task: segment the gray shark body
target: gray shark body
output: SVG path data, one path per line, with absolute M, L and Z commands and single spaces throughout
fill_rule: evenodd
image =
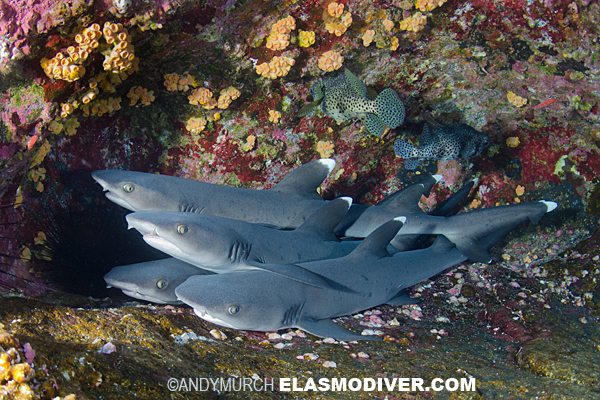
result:
M 175 294 L 175 288 L 193 275 L 208 275 L 213 274 L 213 272 L 202 269 L 174 258 L 168 258 L 159 260 L 134 264 L 115 267 L 103 277 L 109 287 L 113 287 L 122 290 L 123 293 L 131 297 L 142 300 L 162 304 L 181 304 Z
M 107 191 L 106 198 L 132 211 L 170 211 L 189 212 L 220 216 L 264 225 L 280 229 L 292 229 L 301 225 L 308 217 L 325 203 L 316 190 L 336 164 L 332 159 L 321 159 L 304 164 L 291 172 L 272 188 L 265 190 L 257 190 L 231 187 L 169 176 L 131 171 L 115 170 L 94 171 L 91 176 Z
M 336 281 L 350 290 L 344 291 L 317 288 L 261 271 L 199 277 L 191 277 L 176 289 L 177 298 L 193 307 L 196 314 L 207 321 L 235 329 L 269 331 L 287 328 L 299 328 L 320 337 L 332 337 L 338 340 L 363 340 L 376 338 L 355 334 L 332 322 L 332 318 L 357 312 L 383 304 L 409 304 L 405 289 L 433 276 L 467 259 L 465 255 L 443 236 L 438 237 L 434 245 L 426 249 L 400 252 L 392 256 L 386 250 L 387 243 L 395 237 L 402 224 L 402 218 L 397 218 L 379 227 L 370 235 L 350 254 L 344 257 L 299 264 L 304 268 Z M 515 221 L 504 220 L 501 229 L 496 225 L 483 229 L 477 226 L 476 231 L 482 231 L 481 244 L 486 250 L 501 238 L 499 232 L 506 232 L 518 225 L 523 216 L 519 216 Z M 522 210 L 525 219 L 535 217 L 528 208 Z M 539 203 L 547 212 L 549 203 Z
M 146 242 L 152 246 L 174 257 L 204 269 L 219 273 L 226 273 L 251 269 L 262 269 L 310 284 L 329 287 L 329 283 L 321 282 L 318 277 L 300 267 L 287 265 L 327 258 L 336 258 L 349 254 L 359 243 L 351 241 L 339 241 L 332 231 L 346 213 L 351 203 L 351 198 L 339 198 L 328 203 L 312 215 L 298 228 L 292 231 L 277 230 L 241 221 L 209 215 L 173 212 L 136 212 L 126 216 L 130 228 L 134 228 L 142 233 Z

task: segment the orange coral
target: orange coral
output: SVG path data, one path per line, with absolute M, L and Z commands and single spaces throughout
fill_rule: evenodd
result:
M 290 34 L 282 33 L 275 31 L 271 32 L 267 39 L 266 47 L 271 50 L 276 51 L 285 49 L 289 44 Z
M 417 32 L 421 31 L 424 27 L 427 21 L 427 17 L 420 12 L 418 12 L 410 17 L 406 18 L 400 22 L 400 29 L 407 31 Z
M 186 129 L 192 133 L 198 134 L 199 133 L 203 130 L 205 129 L 207 123 L 206 119 L 202 118 L 191 118 L 187 121 L 186 128 Z
M 436 8 L 443 5 L 447 0 L 417 0 L 415 4 L 415 7 L 424 12 L 427 11 L 431 11 Z
M 191 92 L 191 94 L 188 98 L 190 104 L 195 105 L 200 105 L 204 107 L 202 108 L 209 109 L 214 109 L 217 105 L 217 101 L 213 98 L 213 94 L 209 89 L 205 88 L 198 88 Z
M 260 64 L 256 66 L 256 72 L 260 75 L 267 78 L 271 79 L 275 79 L 279 77 L 287 75 L 295 62 L 294 58 L 282 56 L 281 57 L 275 56 L 271 61 Z
M 285 33 L 289 34 L 290 32 L 296 28 L 295 21 L 295 19 L 291 16 L 289 16 L 285 18 L 278 21 L 272 26 L 271 30 L 272 32 Z
M 154 98 L 153 91 L 149 91 L 141 86 L 137 86 L 132 88 L 131 88 L 127 95 L 130 100 L 130 105 L 136 105 L 138 99 L 142 105 L 146 106 L 156 99 Z
M 336 51 L 332 50 L 327 52 L 326 52 L 321 55 L 318 61 L 318 67 L 322 70 L 329 72 L 339 69 L 342 65 L 344 58 Z
M 279 121 L 282 115 L 281 112 L 274 110 L 269 110 L 269 118 L 268 116 L 269 121 L 275 124 L 277 124 Z

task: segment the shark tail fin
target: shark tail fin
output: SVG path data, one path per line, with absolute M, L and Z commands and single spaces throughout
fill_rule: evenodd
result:
M 542 201 L 538 202 L 523 203 L 506 206 L 488 208 L 457 215 L 447 219 L 454 228 L 448 233 L 439 232 L 452 241 L 461 252 L 472 261 L 486 263 L 491 262 L 492 258 L 488 250 L 494 244 L 522 223 L 529 221 L 536 223 L 544 214 L 553 210 L 556 206 L 555 202 Z
M 388 126 L 393 129 L 399 126 L 404 122 L 405 114 L 405 109 L 403 104 L 394 90 L 390 88 L 387 88 L 380 92 L 375 101 L 375 113 L 381 120 L 384 123 Z
M 322 197 L 317 193 L 317 189 L 323 182 L 335 166 L 335 160 L 331 159 L 320 159 L 314 160 L 295 169 L 288 174 L 278 183 L 269 190 L 302 197 L 309 199 L 318 199 L 322 200 Z
M 294 231 L 301 233 L 320 237 L 325 240 L 334 241 L 338 241 L 339 239 L 334 233 L 335 227 L 342 221 L 349 209 L 352 203 L 352 198 L 348 197 L 341 197 L 327 203 L 308 217 L 304 223 Z
M 379 258 L 391 256 L 387 249 L 387 246 L 396 235 L 406 220 L 406 217 L 397 217 L 392 220 L 387 222 L 379 227 L 365 238 L 347 257 L 354 257 L 375 256 Z

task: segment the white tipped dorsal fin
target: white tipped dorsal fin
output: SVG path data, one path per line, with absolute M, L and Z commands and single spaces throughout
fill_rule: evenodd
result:
M 443 179 L 443 175 L 437 174 L 431 176 L 436 180 L 436 184 L 437 183 Z
M 547 212 L 551 212 L 552 211 L 557 207 L 557 203 L 556 202 L 541 200 L 540 202 L 545 204 L 547 207 Z
M 317 192 L 317 189 L 323 182 L 335 166 L 335 160 L 331 159 L 318 159 L 303 165 L 293 170 L 278 183 L 269 190 L 306 198 L 317 199 L 323 199 Z
M 295 231 L 300 233 L 318 236 L 325 240 L 331 240 L 336 241 L 340 239 L 334 234 L 335 227 L 339 224 L 346 214 L 352 203 L 352 198 L 348 197 L 341 197 L 327 203 L 318 210 L 308 217 L 306 221 L 299 227 Z
M 406 217 L 401 216 L 387 222 L 379 227 L 365 238 L 352 252 L 348 257 L 354 257 L 375 256 L 379 258 L 391 256 L 387 249 L 387 246 L 396 235 L 406 220 Z

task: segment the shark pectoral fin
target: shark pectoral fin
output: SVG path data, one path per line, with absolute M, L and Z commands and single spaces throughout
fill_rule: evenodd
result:
M 466 237 L 458 235 L 453 235 L 448 239 L 453 242 L 462 254 L 472 261 L 476 262 L 485 263 L 489 263 L 492 261 L 492 257 L 488 250 L 477 240 L 471 237 Z
M 307 285 L 323 289 L 341 291 L 339 292 L 355 293 L 357 292 L 337 282 L 297 265 L 292 264 L 288 265 L 278 264 L 266 264 L 257 262 L 247 263 L 252 267 L 274 273 Z
M 421 299 L 414 298 L 410 297 L 406 291 L 407 290 L 401 290 L 397 295 L 385 303 L 385 304 L 398 306 L 405 305 L 412 305 L 417 304 L 421 302 Z
M 330 319 L 323 319 L 317 320 L 305 318 L 296 323 L 297 327 L 313 335 L 323 338 L 331 337 L 339 341 L 377 340 L 376 341 L 382 340 L 380 337 L 363 335 L 357 334 L 352 332 L 347 329 L 340 326 L 335 323 Z
M 269 228 L 279 230 L 284 228 L 280 225 L 275 224 L 270 222 L 260 221 L 246 221 L 253 224 L 258 225 Z
M 385 125 L 377 115 L 373 114 L 366 114 L 366 116 L 362 118 L 362 121 L 369 132 L 371 134 L 378 137 L 382 136 L 385 130 Z
M 303 165 L 293 170 L 278 183 L 271 188 L 267 190 L 310 199 L 317 199 L 322 200 L 322 196 L 317 192 L 317 188 L 321 185 L 335 166 L 335 160 L 331 159 L 318 159 Z
M 349 197 L 341 197 L 327 203 L 308 217 L 304 223 L 294 231 L 313 236 L 317 236 L 327 241 L 339 241 L 339 238 L 335 235 L 334 230 L 346 215 L 352 203 L 352 199 Z

